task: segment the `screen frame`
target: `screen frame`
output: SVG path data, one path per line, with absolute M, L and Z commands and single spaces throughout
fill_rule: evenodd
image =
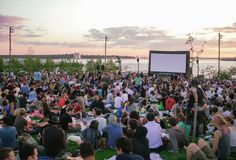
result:
M 189 72 L 190 56 L 190 52 L 188 51 L 164 51 L 150 50 L 149 53 L 149 62 L 148 73 L 151 74 L 188 74 Z M 186 55 L 186 68 L 185 73 L 181 72 L 167 72 L 153 71 L 149 70 L 151 69 L 151 55 L 154 54 L 182 54 Z

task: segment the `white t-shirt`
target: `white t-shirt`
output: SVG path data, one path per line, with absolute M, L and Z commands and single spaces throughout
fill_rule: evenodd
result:
M 147 123 L 143 126 L 147 128 L 148 132 L 146 136 L 149 141 L 149 148 L 153 148 L 151 149 L 157 148 L 161 146 L 162 146 L 163 143 L 161 137 L 161 133 L 162 129 L 160 125 L 161 124 L 159 124 L 154 121 L 151 121 Z
M 107 94 L 107 103 L 111 103 L 113 98 L 113 94 L 111 92 Z
M 115 102 L 114 106 L 115 108 L 119 108 L 121 106 L 122 102 L 122 97 L 117 97 L 115 98 Z
M 235 128 L 229 127 L 230 131 L 230 146 L 232 147 L 236 147 L 236 132 Z
M 100 116 L 96 117 L 95 120 L 97 120 L 99 122 L 98 129 L 100 132 L 102 136 L 102 129 L 106 127 L 107 125 L 107 120 L 104 118 Z
M 128 88 L 127 87 L 126 92 L 132 96 L 134 93 L 134 91 Z
M 122 97 L 122 102 L 124 102 L 128 101 L 128 94 L 127 93 L 123 93 L 121 97 Z
M 230 111 L 227 111 L 223 112 L 224 117 L 231 116 L 231 112 Z

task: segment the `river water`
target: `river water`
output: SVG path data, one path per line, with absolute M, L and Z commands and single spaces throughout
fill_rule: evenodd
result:
M 137 72 L 138 70 L 138 64 L 136 59 L 121 59 L 121 63 L 122 69 L 123 72 L 128 71 Z M 200 59 L 199 62 L 199 72 L 201 75 L 201 71 L 205 69 L 206 67 L 210 66 L 212 70 L 216 70 L 217 72 L 218 66 L 218 60 L 216 59 Z M 148 71 L 149 64 L 149 60 L 147 59 L 140 59 L 139 62 L 139 71 L 142 72 L 147 73 Z M 236 61 L 222 61 L 220 62 L 221 68 L 221 70 L 227 69 L 234 66 L 235 68 L 236 66 Z M 193 66 L 193 74 L 196 75 L 197 73 L 197 66 L 196 61 Z M 82 63 L 85 64 L 89 60 L 87 59 L 78 59 L 77 61 Z

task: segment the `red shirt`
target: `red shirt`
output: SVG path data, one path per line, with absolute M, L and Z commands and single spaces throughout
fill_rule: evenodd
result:
M 66 99 L 64 98 L 60 98 L 59 101 L 58 106 L 59 104 L 60 109 L 61 108 L 65 105 Z
M 176 102 L 173 98 L 167 98 L 165 102 L 165 109 L 167 110 L 171 110 L 173 106 Z
M 78 105 L 74 105 L 72 106 L 74 114 L 75 113 L 79 111 L 82 111 L 82 109 L 79 103 Z

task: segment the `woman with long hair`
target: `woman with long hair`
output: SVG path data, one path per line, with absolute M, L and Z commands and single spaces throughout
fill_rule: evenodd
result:
M 227 123 L 223 116 L 218 114 L 213 117 L 212 122 L 213 126 L 217 129 L 214 134 L 214 143 L 212 149 L 204 140 L 200 139 L 198 142 L 198 145 L 191 143 L 188 147 L 184 147 L 187 149 L 187 160 L 196 159 L 215 159 L 215 156 L 219 157 L 218 158 L 218 160 L 227 160 L 230 154 L 230 131 L 227 125 Z
M 90 124 L 89 128 L 86 128 L 82 133 L 81 137 L 83 142 L 85 142 L 86 141 L 91 143 L 95 149 L 98 149 L 99 147 L 99 138 L 101 137 L 100 133 L 98 129 L 98 124 L 99 124 L 97 120 L 93 120 Z
M 147 133 L 147 129 L 143 126 L 138 126 L 134 134 L 134 137 L 132 141 L 133 147 L 133 153 L 140 155 L 146 160 L 150 160 L 150 159 L 149 142 L 147 138 L 146 137 Z

